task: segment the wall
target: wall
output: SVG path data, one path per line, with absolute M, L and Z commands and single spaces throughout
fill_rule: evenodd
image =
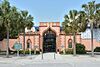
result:
M 72 44 L 73 42 L 73 36 L 71 35 L 67 35 L 66 38 L 66 48 L 68 48 L 68 40 L 71 39 L 72 39 Z M 76 43 L 81 43 L 81 36 L 82 35 L 78 34 L 76 36 Z
M 59 38 L 60 30 L 60 22 L 40 22 L 39 30 L 40 38 L 40 47 L 42 50 L 43 44 L 43 36 L 44 32 L 46 32 L 49 28 L 56 33 L 56 45 L 59 45 L 60 44 L 59 40 L 60 36 Z M 56 49 L 58 49 L 58 46 L 56 46 Z
M 16 39 L 9 39 L 9 47 L 12 51 L 13 49 L 13 47 L 14 43 L 18 40 Z M 1 44 L 1 50 L 4 51 L 6 50 L 6 43 L 7 39 L 3 39 L 2 43 Z
M 91 48 L 91 40 L 89 39 L 81 39 L 81 43 L 85 45 L 87 51 L 88 49 L 90 52 Z M 97 47 L 100 47 L 100 42 L 97 42 L 95 38 L 93 41 L 94 49 Z
M 31 43 L 31 47 L 33 50 L 35 46 L 38 46 L 39 49 L 39 35 L 33 33 L 33 34 L 30 35 L 26 34 L 25 39 L 25 49 L 27 49 L 27 40 L 30 39 Z M 22 47 L 24 47 L 23 42 L 24 42 L 23 39 L 23 35 L 20 35 L 19 37 L 20 39 L 20 43 L 22 43 Z
M 66 47 L 66 36 L 64 35 L 60 35 L 60 44 L 58 45 L 59 49 L 65 49 Z
M 60 31 L 60 22 L 40 22 L 39 28 L 39 32 L 34 32 L 30 34 L 27 33 L 25 37 L 25 47 L 27 50 L 27 40 L 30 39 L 31 41 L 32 48 L 33 50 L 35 45 L 39 46 L 40 49 L 42 49 L 43 43 L 43 33 L 45 32 L 50 28 L 52 28 L 50 29 L 56 33 L 56 49 L 62 49 L 62 45 L 65 47 L 63 48 L 68 48 L 68 40 L 71 39 L 73 40 L 73 36 L 71 35 L 66 35 L 65 37 L 65 33 L 62 31 Z M 87 50 L 91 50 L 91 42 L 90 38 L 86 38 L 91 36 L 87 36 L 91 34 L 88 33 L 89 30 L 86 30 L 88 31 L 86 32 L 81 35 L 80 34 L 76 35 L 76 41 L 77 43 L 81 43 L 85 45 L 86 49 Z M 6 50 L 6 39 L 5 39 L 1 42 L 0 49 L 2 50 Z M 9 44 L 9 46 L 11 50 L 13 46 L 16 41 L 19 41 L 16 39 L 9 39 L 10 46 Z M 100 46 L 100 42 L 96 42 L 98 41 L 96 39 L 92 40 L 94 41 L 94 48 L 98 46 L 99 48 Z M 21 44 L 22 42 L 22 47 L 24 47 L 23 42 L 23 35 L 20 35 L 19 38 Z M 98 33 L 97 39 L 98 38 L 100 38 L 98 36 L 100 36 Z M 96 30 L 94 31 L 99 31 L 97 30 Z M 96 37 L 96 34 L 95 35 Z

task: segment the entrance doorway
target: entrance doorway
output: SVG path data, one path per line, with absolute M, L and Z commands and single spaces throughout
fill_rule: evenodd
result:
M 43 38 L 43 51 L 44 53 L 49 52 L 56 52 L 56 33 L 54 32 L 49 28 L 45 33 L 44 31 Z

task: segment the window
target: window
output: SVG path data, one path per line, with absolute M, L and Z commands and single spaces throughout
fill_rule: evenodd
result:
M 30 48 L 30 44 L 28 42 L 27 44 L 27 48 Z
M 32 48 L 30 47 L 31 45 L 31 40 L 29 38 L 27 41 L 27 48 Z
M 72 39 L 69 39 L 68 42 L 68 48 L 72 48 Z

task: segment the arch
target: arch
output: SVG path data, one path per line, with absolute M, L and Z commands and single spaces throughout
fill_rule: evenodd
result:
M 72 40 L 71 37 L 68 41 L 68 48 L 72 48 Z
M 45 32 L 44 30 L 43 37 L 43 52 L 56 52 L 56 33 L 55 32 L 50 29 L 52 28 L 48 28 Z
M 31 46 L 32 43 L 30 39 L 28 39 L 26 45 L 27 43 L 27 47 L 28 49 L 32 47 Z
M 54 32 L 55 32 L 55 33 L 57 37 L 57 34 L 55 30 L 50 27 L 49 27 L 42 32 L 42 37 L 44 33 L 50 29 Z

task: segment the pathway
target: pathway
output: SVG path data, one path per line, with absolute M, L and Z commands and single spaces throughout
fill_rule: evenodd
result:
M 43 57 L 43 60 L 56 60 L 54 59 L 59 60 L 57 59 L 61 60 L 62 58 L 63 57 L 59 54 L 57 54 L 53 52 L 51 53 L 42 53 L 44 54 L 42 55 L 42 54 L 38 55 L 35 59 L 36 60 L 41 60 L 42 58 L 43 55 Z
M 0 57 L 0 67 L 89 67 L 87 66 L 94 67 L 100 67 L 100 55 L 96 55 L 95 57 L 92 57 L 88 55 L 78 55 L 75 57 L 72 56 L 74 55 L 65 55 L 55 54 L 55 58 L 57 59 L 54 59 L 54 53 L 44 53 L 43 55 L 43 59 L 41 59 L 42 55 L 43 54 L 38 55 L 34 55 L 23 57 L 19 57 L 5 58 Z

